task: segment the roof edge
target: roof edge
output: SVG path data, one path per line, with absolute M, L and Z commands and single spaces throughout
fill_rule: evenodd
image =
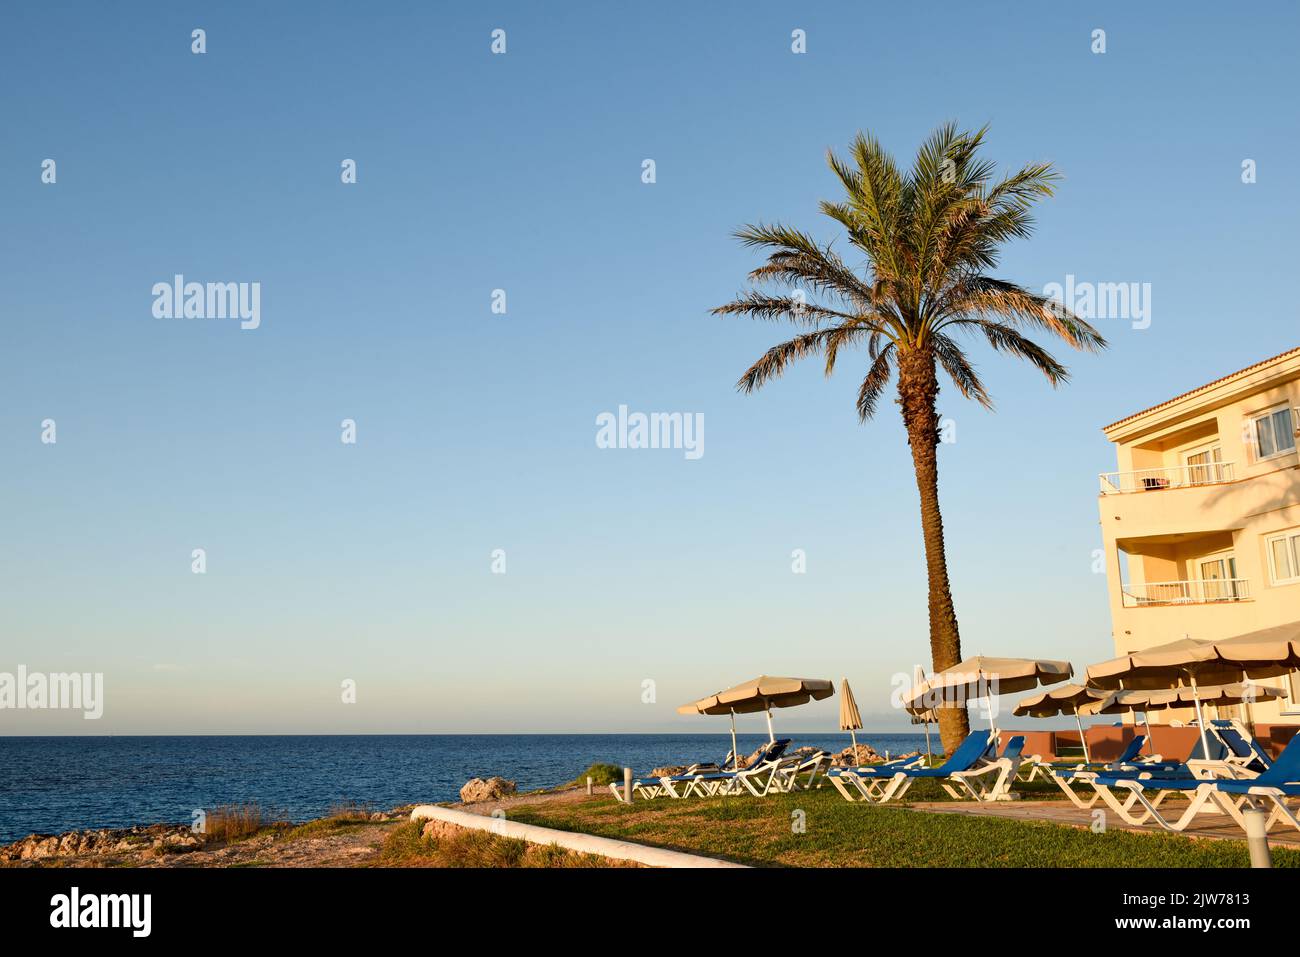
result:
M 1300 347 L 1296 347 L 1282 353 L 1253 364 L 1135 413 L 1102 427 L 1104 433 L 1148 414 L 1159 410 L 1196 395 L 1272 364 L 1294 356 L 1300 356 Z

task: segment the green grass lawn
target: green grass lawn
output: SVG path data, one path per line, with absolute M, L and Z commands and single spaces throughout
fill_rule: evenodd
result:
M 639 801 L 629 808 L 607 795 L 576 804 L 526 806 L 510 810 L 509 819 L 564 830 L 578 831 L 717 857 L 755 866 L 971 867 L 1245 867 L 1250 865 L 1244 841 L 1200 840 L 1162 833 L 1135 833 L 1117 830 L 1099 833 L 1063 825 L 850 804 L 831 788 L 771 796 Z M 1274 849 L 1276 867 L 1300 867 L 1300 851 Z M 938 795 L 920 791 L 921 781 L 909 796 L 919 801 L 938 799 Z M 803 833 L 794 826 L 802 818 Z

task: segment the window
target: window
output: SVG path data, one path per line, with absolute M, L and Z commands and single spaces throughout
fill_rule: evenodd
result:
M 1243 597 L 1239 592 L 1235 556 L 1211 557 L 1199 561 L 1201 601 L 1214 601 L 1235 600 Z
M 1272 580 L 1274 584 L 1286 584 L 1300 582 L 1300 529 L 1294 529 L 1266 539 L 1266 546 L 1269 556 Z
M 1198 451 L 1187 453 L 1184 458 L 1188 484 L 1199 485 L 1224 481 L 1221 446 L 1216 445 Z
M 1255 436 L 1256 450 L 1259 458 L 1263 459 L 1296 450 L 1295 437 L 1291 408 L 1283 407 L 1256 417 L 1252 421 Z

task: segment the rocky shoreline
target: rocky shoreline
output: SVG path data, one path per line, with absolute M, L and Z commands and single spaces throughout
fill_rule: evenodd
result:
M 330 821 L 326 818 L 304 824 L 277 822 L 260 829 L 265 833 L 238 840 L 213 839 L 183 824 L 136 825 L 128 828 L 78 830 L 55 835 L 33 834 L 0 848 L 0 867 L 51 866 L 91 867 L 157 866 L 228 866 L 255 862 L 260 853 L 314 824 Z M 405 821 L 410 808 L 370 814 L 366 820 L 354 818 L 346 822 L 349 830 L 359 829 L 368 824 L 379 825 Z M 310 852 L 312 838 L 303 838 L 301 850 Z M 326 834 L 320 840 L 335 836 Z
M 383 812 L 357 809 L 299 824 L 285 821 L 266 822 L 247 835 L 231 839 L 216 838 L 184 824 L 158 824 L 72 831 L 59 834 L 32 834 L 0 848 L 0 867 L 63 866 L 83 867 L 266 866 L 355 866 L 378 850 L 378 845 L 396 826 L 406 822 L 413 804 Z M 460 804 L 470 810 L 485 814 L 523 800 L 569 800 L 586 795 L 584 788 L 519 793 L 514 781 L 497 776 L 471 779 L 460 790 Z M 832 766 L 866 765 L 884 760 L 870 745 L 859 744 L 856 751 L 848 747 L 832 756 Z M 665 776 L 684 772 L 688 766 L 655 767 L 649 776 Z M 808 747 L 792 751 L 790 756 L 809 756 L 824 752 Z M 741 759 L 742 767 L 750 766 L 764 747 Z

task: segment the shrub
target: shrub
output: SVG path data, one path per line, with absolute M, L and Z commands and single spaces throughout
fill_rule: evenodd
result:
M 588 777 L 590 777 L 594 786 L 602 786 L 612 783 L 621 783 L 624 777 L 623 768 L 612 763 L 594 763 L 567 786 L 585 786 Z
M 229 842 L 248 837 L 258 832 L 271 823 L 269 817 L 261 806 L 255 803 L 221 805 L 206 816 L 204 836 L 205 842 Z

